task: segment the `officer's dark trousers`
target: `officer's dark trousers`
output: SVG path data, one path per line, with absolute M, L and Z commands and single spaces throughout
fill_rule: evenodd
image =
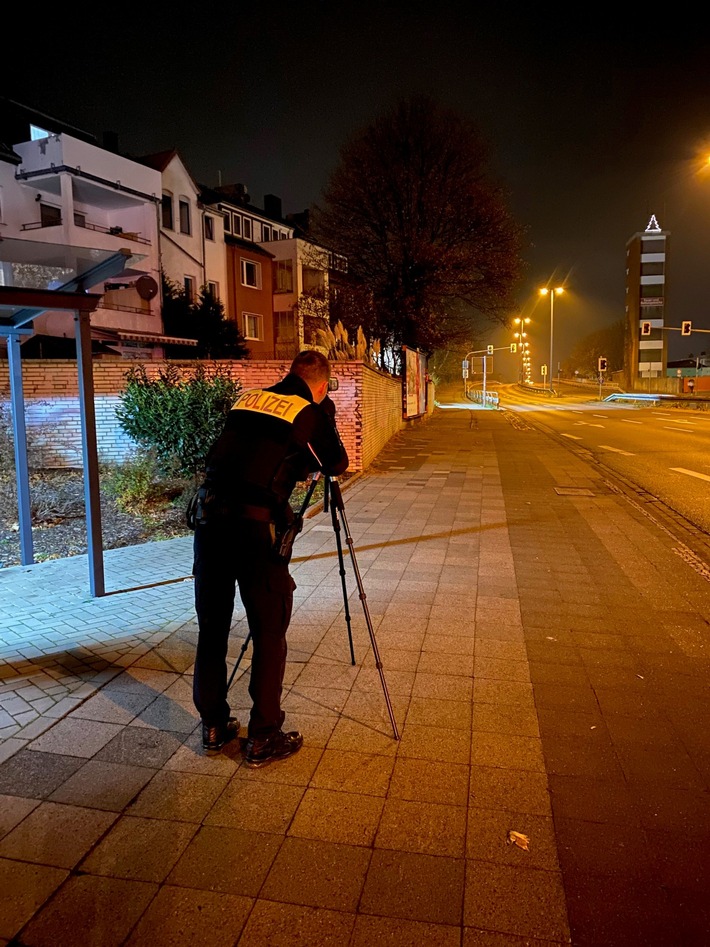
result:
M 194 702 L 204 724 L 216 727 L 226 722 L 230 713 L 227 697 L 227 649 L 237 585 L 246 612 L 253 648 L 249 689 L 252 707 L 248 728 L 249 738 L 262 739 L 281 728 L 285 715 L 281 708 L 281 697 L 287 650 L 286 633 L 290 621 L 295 585 L 289 573 L 287 564 L 276 560 L 272 548 L 271 524 L 259 521 L 222 517 L 217 522 L 197 526 L 194 539 L 194 562 L 195 600 L 199 631 L 193 690 Z

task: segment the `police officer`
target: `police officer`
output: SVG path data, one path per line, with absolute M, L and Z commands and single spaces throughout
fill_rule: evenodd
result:
M 209 451 L 194 539 L 195 600 L 199 631 L 194 676 L 193 699 L 202 721 L 202 746 L 209 751 L 218 750 L 238 734 L 240 723 L 231 716 L 227 698 L 227 648 L 237 584 L 246 613 L 253 647 L 249 688 L 252 704 L 246 744 L 246 765 L 255 768 L 289 756 L 301 747 L 303 739 L 298 731 L 284 732 L 281 698 L 287 651 L 286 634 L 292 611 L 294 583 L 288 568 L 289 557 L 278 556 L 279 539 L 294 515 L 288 501 L 296 483 L 305 480 L 310 472 L 321 470 L 329 477 L 346 471 L 348 458 L 335 426 L 335 407 L 329 396 L 330 362 L 317 350 L 305 350 L 295 358 L 285 379 L 270 388 L 243 391 L 230 411 L 223 431 Z

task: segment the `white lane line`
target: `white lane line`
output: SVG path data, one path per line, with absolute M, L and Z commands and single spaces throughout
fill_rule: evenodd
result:
M 635 453 L 625 451 L 608 445 L 599 445 L 600 449 L 604 449 L 621 454 L 627 456 L 635 456 Z
M 577 440 L 581 440 L 582 438 L 577 436 L 566 433 L 563 433 L 560 435 L 568 438 Z
M 580 425 L 589 426 L 597 428 L 604 428 L 604 425 L 595 424 L 590 422 L 580 421 L 574 422 L 575 424 L 576 425 Z
M 710 482 L 710 476 L 698 472 L 683 468 L 677 467 L 672 467 L 671 470 L 688 475 L 689 476 L 704 480 Z
M 606 420 L 607 418 L 607 416 L 606 415 L 594 414 L 591 416 L 598 418 L 600 418 Z
M 624 418 L 620 419 L 623 423 L 629 423 L 642 424 L 643 422 L 637 420 L 629 419 L 622 419 Z
M 669 426 L 664 426 L 663 430 L 664 429 L 668 430 L 679 431 L 684 433 L 688 433 L 688 430 L 685 428 Z

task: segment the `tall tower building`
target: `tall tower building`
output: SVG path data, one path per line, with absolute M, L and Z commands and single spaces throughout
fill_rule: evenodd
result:
M 625 347 L 625 368 L 626 380 L 629 390 L 642 387 L 650 378 L 665 377 L 667 364 L 667 342 L 664 324 L 668 287 L 667 270 L 670 233 L 662 230 L 656 218 L 652 214 L 645 231 L 634 234 L 626 243 L 626 299 L 627 343 Z

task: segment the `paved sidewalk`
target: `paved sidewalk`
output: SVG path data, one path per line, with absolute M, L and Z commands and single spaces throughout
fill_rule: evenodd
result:
M 298 586 L 289 642 L 285 725 L 303 730 L 306 742 L 297 756 L 259 771 L 246 770 L 236 744 L 211 758 L 202 753 L 190 691 L 195 639 L 189 538 L 107 553 L 107 586 L 117 594 L 90 599 L 85 557 L 0 571 L 0 943 L 36 947 L 152 945 L 501 947 L 505 945 L 707 945 L 710 941 L 710 651 L 710 569 L 684 533 L 579 455 L 510 413 L 449 406 L 395 438 L 370 469 L 344 490 L 345 511 L 400 739 L 395 740 L 351 563 L 345 563 L 356 665 L 351 664 L 334 530 L 329 514 L 314 514 L 297 543 L 293 571 Z M 248 650 L 231 691 L 233 710 L 246 720 Z M 235 661 L 247 630 L 238 607 L 230 652 Z

